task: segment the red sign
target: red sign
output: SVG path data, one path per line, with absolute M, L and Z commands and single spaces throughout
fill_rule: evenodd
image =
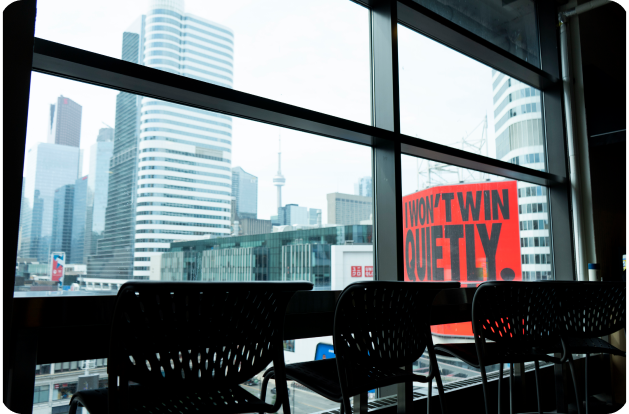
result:
M 362 277 L 362 266 L 351 266 L 351 277 Z
M 365 277 L 373 277 L 373 266 L 365 266 Z
M 51 260 L 52 264 L 51 273 L 51 281 L 61 281 L 64 275 L 65 271 L 65 252 L 57 252 L 51 254 Z
M 475 286 L 484 281 L 497 280 L 522 280 L 520 246 L 517 187 L 516 181 L 476 183 L 435 187 L 403 197 L 404 237 L 404 275 L 406 281 L 458 281 L 464 286 Z M 442 333 L 472 336 L 471 323 L 434 326 L 433 332 L 447 330 Z

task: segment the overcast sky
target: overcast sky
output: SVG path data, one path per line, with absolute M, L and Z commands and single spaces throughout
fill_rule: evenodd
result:
M 347 0 L 298 1 L 294 0 L 242 0 L 216 1 L 186 0 L 186 11 L 231 28 L 235 36 L 234 81 L 235 89 L 365 123 L 370 123 L 369 19 L 367 10 Z M 494 157 L 491 76 L 491 69 L 405 28 L 399 28 L 399 39 L 402 133 L 451 145 L 467 135 L 488 116 L 489 155 Z M 282 171 L 286 179 L 282 202 L 323 209 L 323 222 L 327 220 L 326 194 L 335 191 L 353 193 L 354 184 L 360 177 L 371 175 L 371 157 L 369 148 L 235 118 L 233 125 L 233 165 L 259 177 L 258 216 L 265 219 L 276 213 L 275 189 L 272 185 L 272 176 L 276 174 L 278 138 L 282 138 Z M 120 59 L 122 34 L 131 23 L 148 9 L 148 0 L 93 2 L 73 0 L 38 0 L 36 36 Z M 115 91 L 39 74 L 33 74 L 27 139 L 27 150 L 37 142 L 45 142 L 49 106 L 61 93 L 83 106 L 81 147 L 85 149 L 84 175 L 88 172 L 89 149 L 104 124 L 115 126 Z M 405 194 L 417 188 L 417 169 L 415 163 L 403 162 L 403 188 Z M 480 127 L 469 138 L 480 138 Z

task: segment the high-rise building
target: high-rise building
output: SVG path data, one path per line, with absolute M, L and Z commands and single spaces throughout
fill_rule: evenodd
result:
M 88 209 L 88 175 L 76 180 L 74 188 L 74 199 L 72 223 L 72 237 L 70 254 L 67 256 L 66 263 L 81 264 L 85 263 L 84 251 L 85 243 L 86 225 Z
M 235 197 L 236 203 L 236 208 L 235 215 L 239 220 L 247 218 L 254 219 L 258 218 L 257 217 L 258 178 L 255 176 L 246 172 L 240 167 L 234 167 L 232 170 L 232 196 Z
M 81 119 L 82 117 L 82 106 L 70 99 L 62 95 L 57 98 L 57 104 L 50 104 L 50 116 L 48 124 L 48 143 L 51 143 L 76 147 L 80 146 Z
M 322 223 L 322 211 L 323 210 L 319 209 L 310 208 L 308 211 L 308 220 L 309 220 L 308 224 L 311 225 L 321 225 Z
M 359 224 L 363 220 L 368 220 L 373 212 L 373 201 L 372 197 L 361 196 L 341 193 L 332 193 L 327 194 L 328 216 L 328 224 L 349 225 Z
M 85 242 L 84 254 L 85 260 L 83 263 L 87 263 L 88 257 L 97 253 L 97 242 L 103 237 L 105 225 L 109 179 L 110 163 L 113 154 L 114 142 L 113 144 L 114 132 L 114 128 L 101 128 L 96 142 L 90 148 L 90 156 L 89 171 L 87 183 L 88 188 L 87 193 L 87 208 Z
M 544 133 L 541 112 L 540 91 L 497 71 L 492 71 L 495 134 L 496 138 L 496 158 L 516 164 L 539 170 L 545 171 Z M 548 195 L 545 187 L 518 181 L 518 197 L 520 224 L 521 250 L 523 280 L 552 279 L 552 272 L 548 207 Z
M 354 184 L 354 189 L 355 195 L 367 197 L 373 197 L 373 193 L 372 189 L 373 189 L 372 177 L 368 176 L 360 178 L 358 182 Z
M 121 91 L 116 97 L 116 112 L 113 151 L 110 161 L 108 174 L 107 199 L 102 237 L 96 242 L 96 253 L 88 257 L 87 277 L 92 278 L 119 279 L 133 279 L 133 272 L 135 229 L 136 177 L 138 153 L 137 145 L 139 130 L 141 97 Z M 129 30 L 123 33 L 122 48 L 122 59 L 140 65 L 143 61 L 143 40 L 142 34 L 145 20 L 143 16 L 136 20 Z
M 21 252 L 24 257 L 35 258 L 41 263 L 48 263 L 50 258 L 53 222 L 54 196 L 57 189 L 68 184 L 74 184 L 77 174 L 79 154 L 79 147 L 46 143 L 39 143 L 26 152 L 27 168 L 24 189 L 24 203 L 21 244 Z
M 198 239 L 214 235 L 230 235 L 231 156 L 232 121 L 229 116 L 148 98 L 142 98 L 138 154 L 137 187 L 134 258 L 134 278 L 148 278 L 150 273 L 150 257 L 166 250 L 173 239 Z M 223 26 L 185 12 L 183 0 L 151 0 L 140 36 L 143 45 L 143 65 L 230 88 L 233 84 L 233 33 Z
M 279 221 L 279 225 L 300 225 L 304 226 L 309 225 L 308 207 L 300 207 L 296 204 L 287 204 L 286 206 L 279 208 L 278 215 Z
M 53 218 L 53 223 L 51 247 L 51 252 L 66 252 L 66 258 L 71 252 L 72 225 L 74 202 L 74 184 L 68 184 L 57 189 L 54 195 Z

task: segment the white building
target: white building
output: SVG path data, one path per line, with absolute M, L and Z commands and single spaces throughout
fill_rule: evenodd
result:
M 545 171 L 544 134 L 541 109 L 540 91 L 494 70 L 493 71 L 493 80 L 494 123 L 496 142 L 496 158 L 530 168 Z M 523 280 L 552 279 L 552 273 L 547 188 L 518 181 L 518 194 L 520 225 L 520 234 Z
M 134 266 L 134 278 L 150 278 L 150 257 L 166 250 L 173 239 L 200 239 L 212 234 L 230 234 L 231 160 L 232 122 L 230 117 L 223 115 L 148 98 L 142 98 L 138 155 L 137 197 Z M 233 34 L 231 30 L 197 16 L 185 13 L 183 0 L 151 0 L 141 35 L 144 46 L 143 65 L 230 88 L 233 84 Z

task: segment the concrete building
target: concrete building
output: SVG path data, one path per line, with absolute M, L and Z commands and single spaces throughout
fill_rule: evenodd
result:
M 239 219 L 239 225 L 240 231 L 239 235 L 245 236 L 246 235 L 252 235 L 270 233 L 272 232 L 272 224 L 271 220 L 253 219 L 249 218 Z
M 48 124 L 48 143 L 64 145 L 76 147 L 80 147 L 80 140 L 82 113 L 82 106 L 70 99 L 62 95 L 57 98 L 57 104 L 50 104 L 50 116 Z
M 74 184 L 77 174 L 79 154 L 79 148 L 73 146 L 44 143 L 39 143 L 26 152 L 27 164 L 24 189 L 24 205 L 22 221 L 21 254 L 25 257 L 36 258 L 39 262 L 48 263 L 51 250 L 53 223 L 54 197 L 57 189 L 69 184 Z
M 363 220 L 368 220 L 373 212 L 373 204 L 372 197 L 361 196 L 341 193 L 331 193 L 327 195 L 328 217 L 328 224 L 349 225 L 358 224 Z
M 278 219 L 279 225 L 307 225 L 310 223 L 308 211 L 308 207 L 301 207 L 296 204 L 287 204 L 287 205 L 278 209 Z
M 496 140 L 496 158 L 519 165 L 546 172 L 544 137 L 540 91 L 495 70 L 492 70 L 494 113 L 494 125 Z M 518 180 L 518 199 L 519 207 L 522 266 L 522 280 L 541 280 L 552 279 L 552 256 L 550 246 L 548 195 L 546 188 Z
M 232 195 L 235 199 L 236 212 L 232 212 L 238 220 L 247 219 L 257 219 L 258 180 L 257 177 L 244 171 L 241 167 L 234 167 L 232 170 Z
M 310 208 L 308 211 L 308 224 L 311 225 L 321 225 L 322 223 L 322 211 L 323 210 L 319 209 Z

